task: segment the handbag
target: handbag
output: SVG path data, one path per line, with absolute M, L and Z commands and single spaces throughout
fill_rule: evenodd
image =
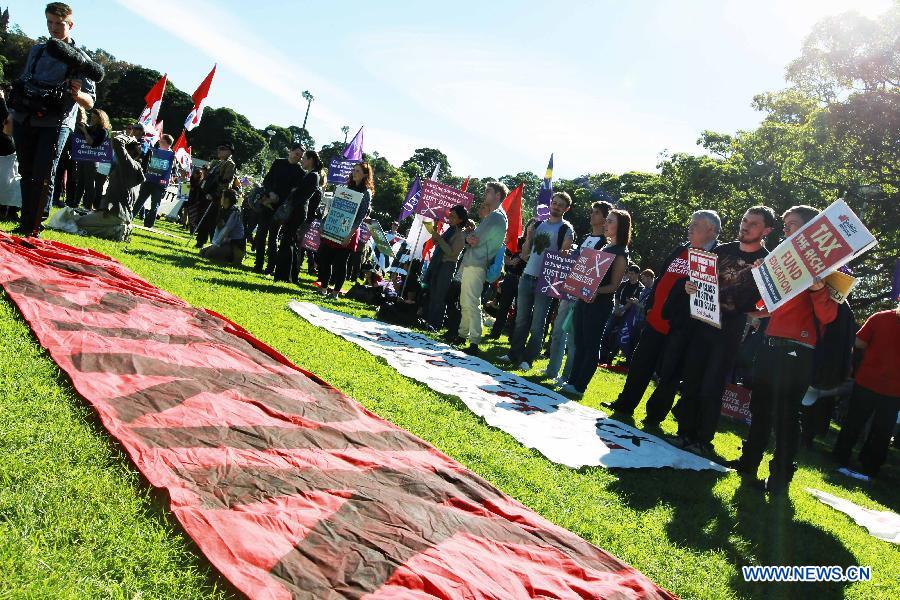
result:
M 273 214 L 272 219 L 273 223 L 278 224 L 285 224 L 290 218 L 294 211 L 294 203 L 290 201 L 290 196 L 280 203 Z

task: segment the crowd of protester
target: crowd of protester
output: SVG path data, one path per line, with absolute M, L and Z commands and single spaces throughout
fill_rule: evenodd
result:
M 498 360 L 527 374 L 543 354 L 549 359 L 543 375 L 564 395 L 583 397 L 600 364 L 611 365 L 619 355 L 627 376 L 610 408 L 618 418 L 629 419 L 641 403 L 652 380 L 656 385 L 647 400 L 643 428 L 658 435 L 670 411 L 679 425 L 671 444 L 712 459 L 726 385 L 739 382 L 751 390 L 751 424 L 739 458 L 727 464 L 753 480 L 774 434 L 774 452 L 763 487 L 772 494 L 784 493 L 792 480 L 799 446 L 825 430 L 836 411 L 834 397 L 844 395 L 848 409 L 832 455 L 842 467 L 851 466 L 852 447 L 859 437 L 866 437 L 859 459 L 863 476 L 875 476 L 886 459 L 900 408 L 900 308 L 874 313 L 858 331 L 846 303 L 838 304 L 820 280 L 770 315 L 759 309 L 760 296 L 750 270 L 769 254 L 764 241 L 780 226 L 774 209 L 751 205 L 740 220 L 737 240 L 720 242 L 723 225 L 715 210 L 696 210 L 686 225 L 687 240 L 673 249 L 658 271 L 631 262 L 630 241 L 636 235 L 629 212 L 602 200 L 591 204 L 590 229 L 579 234 L 565 216 L 574 202 L 566 192 L 552 195 L 547 219 L 528 223 L 514 253 L 507 248 L 508 217 L 501 205 L 509 192 L 504 183 L 489 181 L 474 216 L 461 204 L 449 210 L 446 229 L 431 228 L 431 257 L 411 255 L 413 248 L 394 221 L 385 236 L 391 252 L 362 236 L 376 192 L 372 167 L 364 161 L 354 165 L 346 185 L 363 199 L 344 240 L 321 239 L 315 250 L 302 243 L 313 224 L 327 212 L 326 171 L 318 153 L 295 143 L 285 158 L 276 158 L 260 184 L 244 190 L 237 177 L 233 145 L 225 140 L 217 147 L 217 160 L 190 173 L 190 191 L 180 214 L 203 258 L 241 266 L 248 249 L 253 253 L 253 271 L 281 282 L 299 283 L 303 259 L 319 293 L 338 301 L 348 278 L 352 286 L 348 296 L 379 306 L 378 317 L 446 334 L 445 339 L 470 355 L 481 356 L 486 312 L 493 320 L 489 338 L 508 336 L 508 351 Z M 67 5 L 51 2 L 46 11 L 51 39 L 32 48 L 24 67 L 29 79 L 57 85 L 64 96 L 55 111 L 23 101 L 21 89 L 8 110 L 6 94 L 0 93 L 1 217 L 19 220 L 18 234 L 36 236 L 52 202 L 84 210 L 78 227 L 93 234 L 121 238 L 134 217 L 143 213 L 143 226 L 153 228 L 167 185 L 145 178 L 151 149 L 145 127 L 137 122 L 122 132 L 112 132 L 106 112 L 94 107 L 94 78 L 103 74 L 71 40 L 72 14 Z M 601 250 L 615 257 L 591 299 L 552 298 L 537 290 L 545 251 L 576 257 L 584 248 Z M 691 318 L 690 302 L 698 287 L 688 280 L 688 253 L 693 248 L 717 255 L 721 327 Z M 67 141 L 73 129 L 93 148 L 109 140 L 114 158 L 111 164 L 70 160 Z M 794 205 L 779 217 L 786 238 L 820 213 L 815 207 Z M 173 138 L 163 134 L 157 146 L 169 150 Z M 490 272 L 502 260 L 503 274 L 496 282 Z

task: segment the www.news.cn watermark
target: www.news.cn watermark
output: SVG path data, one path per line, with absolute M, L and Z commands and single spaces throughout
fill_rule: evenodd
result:
M 850 566 L 846 567 L 836 566 L 743 566 L 742 571 L 745 582 L 866 582 L 871 581 L 871 566 Z

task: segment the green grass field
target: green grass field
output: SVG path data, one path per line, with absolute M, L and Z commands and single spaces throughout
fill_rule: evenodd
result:
M 209 308 L 230 318 L 304 368 L 318 374 L 374 412 L 421 437 L 550 520 L 627 561 L 661 585 L 684 598 L 900 598 L 900 548 L 871 537 L 846 516 L 814 500 L 803 488 L 816 487 L 874 509 L 900 510 L 898 454 L 894 449 L 881 479 L 870 484 L 855 483 L 835 474 L 827 455 L 836 433 L 800 455 L 801 466 L 787 500 L 770 501 L 734 474 L 665 470 L 569 469 L 550 462 L 472 414 L 458 399 L 434 393 L 426 386 L 406 378 L 363 350 L 298 318 L 285 307 L 290 298 L 336 305 L 312 294 L 308 278 L 301 287 L 275 283 L 249 270 L 252 254 L 241 269 L 206 264 L 186 242 L 137 230 L 128 245 L 52 232 L 44 236 L 111 255 L 145 279 L 197 306 Z M 0 598 L 216 598 L 234 595 L 227 583 L 205 561 L 93 416 L 92 412 L 36 342 L 8 298 L 0 309 Z M 872 582 L 847 584 L 747 584 L 739 568 L 744 565 L 862 565 L 872 567 Z M 617 396 L 624 376 L 600 370 L 582 401 L 594 407 Z M 714 443 L 723 458 L 738 457 L 742 427 L 724 424 Z M 336 307 L 351 314 L 371 316 L 371 308 L 343 300 Z M 505 345 L 486 346 L 488 359 L 505 354 Z M 675 433 L 671 418 L 662 425 L 666 432 Z M 164 230 L 184 234 L 175 226 L 163 224 Z

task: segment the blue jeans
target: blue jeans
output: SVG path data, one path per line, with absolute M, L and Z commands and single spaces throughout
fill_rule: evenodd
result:
M 148 212 L 144 212 L 143 223 L 143 227 L 152 228 L 157 217 L 157 213 L 163 197 L 166 191 L 166 187 L 152 181 L 146 181 L 141 184 L 137 199 L 132 212 L 136 218 L 143 209 L 144 204 L 149 197 L 151 201 L 151 207 Z
M 549 378 L 556 378 L 562 365 L 563 357 L 566 356 L 566 364 L 562 374 L 563 380 L 568 380 L 574 365 L 574 356 L 575 352 L 574 333 L 563 330 L 563 324 L 574 307 L 575 301 L 563 299 L 560 303 L 552 330 L 549 362 L 544 373 Z
M 525 361 L 531 363 L 539 356 L 544 336 L 544 326 L 552 299 L 548 296 L 535 292 L 537 278 L 523 273 L 520 279 L 516 301 L 516 318 L 514 331 L 511 342 L 509 355 L 513 362 Z
M 21 178 L 22 208 L 20 215 L 20 228 L 31 233 L 37 230 L 42 216 L 47 211 L 53 192 L 56 169 L 71 130 L 67 127 L 40 127 L 32 126 L 27 119 L 23 124 L 14 120 L 13 133 Z

